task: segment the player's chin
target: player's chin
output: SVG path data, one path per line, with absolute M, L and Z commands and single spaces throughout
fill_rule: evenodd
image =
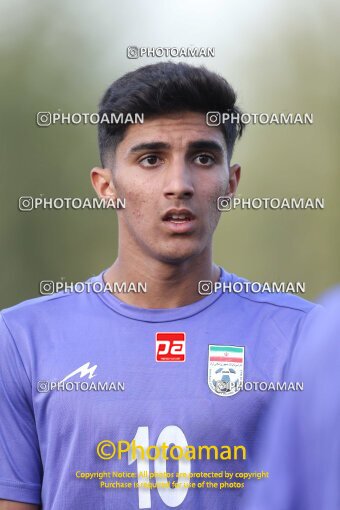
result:
M 202 244 L 199 240 L 191 239 L 185 239 L 181 238 L 179 239 L 172 239 L 172 241 L 166 245 L 160 254 L 160 257 L 166 262 L 172 264 L 178 264 L 198 255 L 203 251 Z

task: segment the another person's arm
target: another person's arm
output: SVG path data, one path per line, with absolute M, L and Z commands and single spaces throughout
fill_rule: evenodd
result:
M 6 500 L 0 500 L 0 510 L 40 510 L 41 506 L 32 504 L 12 501 Z

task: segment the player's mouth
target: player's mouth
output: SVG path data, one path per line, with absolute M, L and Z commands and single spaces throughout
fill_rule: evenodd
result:
M 196 221 L 195 215 L 188 209 L 176 209 L 174 208 L 167 211 L 162 217 L 162 221 L 166 228 L 173 232 L 178 233 L 189 233 L 194 230 L 194 225 Z

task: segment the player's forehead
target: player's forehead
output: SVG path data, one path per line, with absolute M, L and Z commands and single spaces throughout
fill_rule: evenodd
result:
M 167 145 L 169 150 L 185 150 L 189 148 L 197 141 L 214 141 L 226 151 L 226 146 L 223 134 L 219 128 L 206 125 L 206 117 L 204 114 L 195 112 L 182 112 L 180 113 L 169 114 L 145 120 L 143 124 L 136 124 L 129 126 L 122 141 L 118 147 L 121 153 L 127 155 L 135 147 L 145 144 L 159 142 Z

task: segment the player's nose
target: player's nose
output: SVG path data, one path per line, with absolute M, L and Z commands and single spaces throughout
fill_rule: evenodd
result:
M 184 160 L 180 159 L 175 160 L 167 169 L 164 185 L 164 195 L 168 198 L 189 198 L 193 196 L 194 192 L 194 188 L 192 180 L 192 174 L 190 169 Z

